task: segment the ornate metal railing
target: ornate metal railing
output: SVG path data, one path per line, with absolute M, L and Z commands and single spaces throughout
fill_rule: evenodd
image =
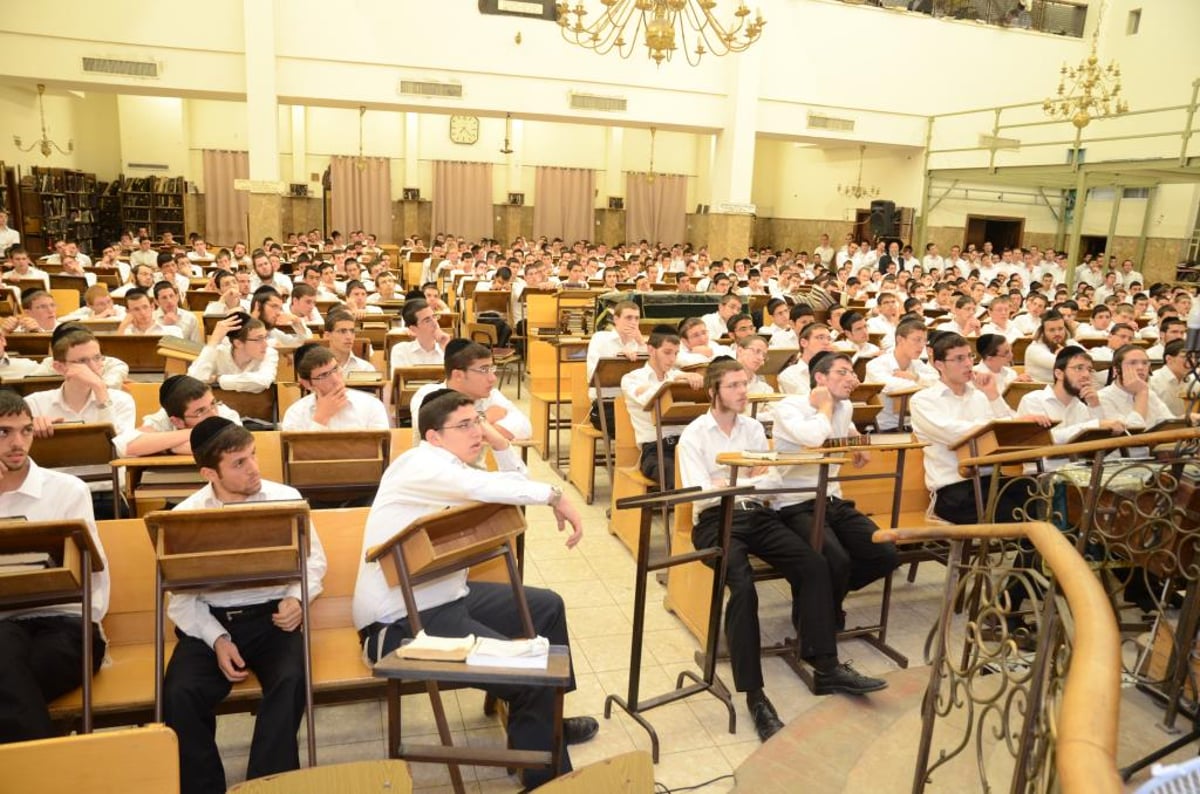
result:
M 840 0 L 847 4 L 872 6 L 912 11 L 937 17 L 985 23 L 1000 26 L 1033 30 L 1060 35 L 1082 37 L 1087 15 L 1087 3 L 1076 0 L 1028 0 L 1023 7 L 1018 7 L 1018 0 Z

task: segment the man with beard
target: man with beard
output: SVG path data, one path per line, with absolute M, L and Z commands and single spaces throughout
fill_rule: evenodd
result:
M 1050 430 L 1055 444 L 1064 444 L 1084 429 L 1105 428 L 1117 435 L 1125 431 L 1124 422 L 1118 418 L 1105 418 L 1093 376 L 1093 362 L 1084 348 L 1072 345 L 1064 348 L 1057 354 L 1054 365 L 1054 383 L 1037 392 L 1032 392 L 1023 396 L 1018 407 L 1018 414 L 1044 416 L 1059 423 Z

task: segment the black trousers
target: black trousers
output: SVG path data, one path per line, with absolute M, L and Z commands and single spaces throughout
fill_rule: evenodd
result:
M 476 316 L 476 320 L 481 323 L 490 324 L 496 328 L 497 340 L 497 346 L 502 347 L 507 347 L 513 332 L 509 324 L 499 315 L 485 313 Z
M 221 621 L 244 661 L 260 682 L 263 694 L 255 723 L 246 775 L 249 779 L 300 768 L 297 734 L 305 707 L 305 682 L 303 662 L 303 637 L 300 629 L 288 633 L 274 626 L 271 617 L 276 605 L 266 605 L 248 618 Z M 220 671 L 214 651 L 204 641 L 176 632 L 179 641 L 166 669 L 164 689 L 164 722 L 177 733 L 180 758 L 181 791 L 188 794 L 226 791 L 226 778 L 215 739 L 216 719 L 214 709 L 229 694 L 232 685 Z
M 826 504 L 821 552 L 829 567 L 835 607 L 839 610 L 848 592 L 860 589 L 885 576 L 897 567 L 898 562 L 894 543 L 874 543 L 871 536 L 879 528 L 869 517 L 857 510 L 854 502 L 835 497 L 829 497 Z M 811 539 L 816 504 L 814 499 L 779 509 L 779 516 L 805 540 Z
M 0 620 L 0 743 L 49 738 L 56 735 L 48 711 L 48 704 L 56 698 L 79 687 L 82 682 L 83 645 L 81 619 L 64 616 Z M 107 647 L 97 624 L 93 624 L 93 673 L 99 670 Z
M 749 558 L 753 554 L 769 563 L 785 577 L 791 586 L 794 618 L 801 642 L 801 656 L 808 661 L 836 657 L 836 615 L 829 567 L 822 555 L 785 523 L 776 512 L 765 508 L 744 509 L 740 505 L 734 512 L 727 566 L 726 585 L 730 592 L 724 621 L 736 691 L 751 691 L 763 688 L 761 661 L 761 635 L 758 614 L 758 599 Z M 704 510 L 693 528 L 692 538 L 695 548 L 718 546 L 720 542 L 720 510 L 718 506 Z
M 676 447 L 680 436 L 668 436 L 663 438 L 663 467 L 665 490 L 673 490 L 676 484 L 674 470 Z M 642 474 L 657 483 L 659 482 L 659 465 L 657 447 L 657 442 L 647 442 L 641 446 L 641 454 L 639 462 L 639 468 Z
M 600 414 L 601 406 L 603 407 L 604 415 L 604 422 L 607 428 L 607 434 L 610 439 L 615 439 L 616 435 L 615 421 L 615 403 L 611 400 L 602 401 L 597 399 L 592 402 L 589 418 L 589 421 L 596 430 L 605 431 L 605 427 L 602 427 Z
M 451 603 L 423 611 L 420 616 L 422 628 L 429 634 L 437 636 L 464 636 L 468 634 L 501 639 L 514 638 L 525 634 L 510 584 L 471 581 L 468 596 Z M 490 686 L 484 690 L 509 704 L 507 731 L 511 746 L 516 749 L 543 751 L 549 750 L 553 741 L 554 691 L 548 687 Z M 525 586 L 524 591 L 535 632 L 556 645 L 569 645 L 565 608 L 561 597 L 550 590 Z M 408 619 L 389 625 L 374 624 L 368 629 L 364 643 L 368 657 L 372 662 L 398 648 L 403 640 L 414 636 Z M 554 775 L 547 769 L 531 769 L 524 772 L 523 783 L 532 788 L 548 780 Z M 562 772 L 572 771 L 569 753 L 562 747 Z M 574 690 L 573 674 L 567 691 Z
M 969 479 L 941 487 L 936 493 L 934 513 L 941 518 L 953 524 L 974 524 L 990 519 L 978 516 L 973 481 Z M 1007 523 L 1023 520 L 1018 512 L 1028 508 L 1027 502 L 1031 494 L 1032 483 L 1027 479 L 1016 481 L 1003 479 L 999 486 L 999 496 L 993 521 L 999 523 Z M 986 505 L 992 475 L 985 475 L 980 479 L 983 496 Z

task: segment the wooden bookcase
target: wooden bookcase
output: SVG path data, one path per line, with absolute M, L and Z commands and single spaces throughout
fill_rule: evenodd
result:
M 186 183 L 183 177 L 143 177 L 129 178 L 121 177 L 121 226 L 134 232 L 140 227 L 146 227 L 154 239 L 158 240 L 165 231 L 172 233 L 178 243 L 186 240 L 184 217 L 184 197 L 186 190 Z
M 119 178 L 109 182 L 103 182 L 98 184 L 98 229 L 97 238 L 98 250 L 102 250 L 103 246 L 115 243 L 119 240 L 123 230 L 121 206 L 121 182 Z

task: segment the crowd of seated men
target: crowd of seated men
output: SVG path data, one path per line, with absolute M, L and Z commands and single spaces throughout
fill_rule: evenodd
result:
M 625 394 L 645 474 L 708 489 L 728 483 L 730 471 L 715 462 L 719 452 L 766 450 L 765 417 L 777 449 L 800 449 L 856 434 L 848 397 L 863 379 L 883 386 L 877 430 L 896 429 L 904 419 L 890 394 L 908 392 L 912 430 L 925 444 L 925 480 L 936 516 L 960 524 L 981 520 L 951 448 L 955 440 L 993 418 L 1020 416 L 1054 426 L 1056 442 L 1089 427 L 1120 433 L 1188 414 L 1185 321 L 1195 296 L 1187 289 L 1145 282 L 1132 261 L 1092 256 L 1073 266 L 1060 251 L 951 247 L 946 257 L 930 242 L 921 258 L 897 242 L 831 244 L 826 234 L 810 252 L 754 250 L 733 260 L 681 245 L 565 243 L 561 240 L 467 241 L 440 233 L 430 243 L 407 239 L 400 253 L 426 251 L 418 282 L 403 294 L 399 267 L 370 234 L 291 234 L 283 241 L 211 251 L 203 239 L 153 241 L 140 229 L 91 260 L 66 239 L 37 263 L 15 239 L 7 245 L 3 282 L 21 308 L 0 325 L 0 376 L 61 375 L 62 385 L 26 398 L 0 389 L 0 511 L 32 518 L 111 517 L 115 494 L 63 471 L 43 471 L 28 457 L 29 441 L 68 421 L 111 423 L 118 455 L 193 454 L 207 485 L 179 506 L 204 507 L 298 496 L 290 487 L 261 479 L 252 436 L 212 390 L 262 391 L 276 383 L 280 345 L 294 345 L 295 376 L 307 394 L 279 417 L 284 430 L 383 429 L 390 421 L 381 400 L 346 386 L 352 372 L 442 365 L 446 378 L 419 391 L 412 400 L 413 448 L 396 459 L 382 479 L 368 519 L 364 549 L 424 514 L 473 499 L 551 507 L 575 546 L 584 529 L 578 512 L 558 487 L 533 481 L 511 443 L 531 436 L 530 420 L 498 388 L 492 349 L 443 330 L 437 315 L 453 312 L 456 281 L 473 279 L 476 289 L 512 293 L 507 312 L 494 318 L 501 337 L 522 327 L 526 289 L 700 290 L 717 295 L 715 311 L 643 333 L 636 302 L 616 303 L 612 327 L 592 334 L 586 366 L 613 355 L 647 359 L 604 398 Z M 750 554 L 768 561 L 787 579 L 814 693 L 870 694 L 887 686 L 840 661 L 835 635 L 845 622 L 844 598 L 895 568 L 895 548 L 869 542 L 876 525 L 832 488 L 819 552 L 809 544 L 814 518 L 811 497 L 740 498 L 733 528 L 725 621 L 735 682 L 764 741 L 783 726 L 763 688 L 757 608 Z M 167 721 L 180 735 L 184 790 L 219 790 L 225 780 L 212 734 L 214 707 L 250 668 L 268 687 L 248 765 L 251 777 L 294 768 L 303 682 L 297 670 L 298 589 L 253 589 L 173 597 L 169 612 L 183 639 L 167 673 Z M 0 614 L 0 689 L 22 695 L 0 710 L 0 742 L 50 735 L 45 703 L 79 684 L 78 608 Z M 187 373 L 166 378 L 159 387 L 160 410 L 139 419 L 124 388 L 130 368 L 105 354 L 88 321 L 112 321 L 117 333 L 181 337 L 200 347 Z M 510 636 L 520 633 L 502 592 L 446 578 L 417 588 L 424 625 Z M 366 657 L 377 660 L 411 633 L 400 591 L 388 586 L 376 564 L 362 563 L 353 603 Z M 667 459 L 658 459 L 646 396 L 670 379 L 707 391 L 709 411 L 668 434 Z M 542 750 L 550 740 L 552 709 L 543 692 L 508 688 L 510 738 L 514 746 Z M 373 362 L 354 354 L 357 324 L 403 300 L 396 323 L 411 333 Z M 784 398 L 753 418 L 746 397 L 769 389 L 757 372 L 772 348 L 796 351 L 777 379 Z M 540 632 L 565 645 L 567 618 L 555 593 L 531 590 L 530 605 Z M 802 490 L 817 479 L 812 467 L 750 469 L 741 482 Z M 85 279 L 78 306 L 58 307 L 48 288 L 50 266 Z M 4 354 L 7 335 L 48 333 L 45 360 Z M 715 505 L 700 502 L 694 511 L 696 547 L 713 544 L 721 528 Z M 566 743 L 588 740 L 598 729 L 593 719 L 567 719 Z M 314 533 L 309 597 L 318 597 L 324 555 Z M 1021 381 L 1043 384 L 1012 409 L 1002 395 Z M 91 620 L 104 618 L 109 581 L 98 575 Z M 476 467 L 484 448 L 492 451 L 498 472 Z M 1026 345 L 1023 364 L 1013 365 L 1015 345 Z M 1016 507 L 1001 505 L 997 520 L 1011 519 Z M 188 292 L 205 292 L 205 306 L 193 305 Z M 534 786 L 546 778 L 530 772 L 524 782 Z M 51 488 L 64 499 L 38 499 Z

